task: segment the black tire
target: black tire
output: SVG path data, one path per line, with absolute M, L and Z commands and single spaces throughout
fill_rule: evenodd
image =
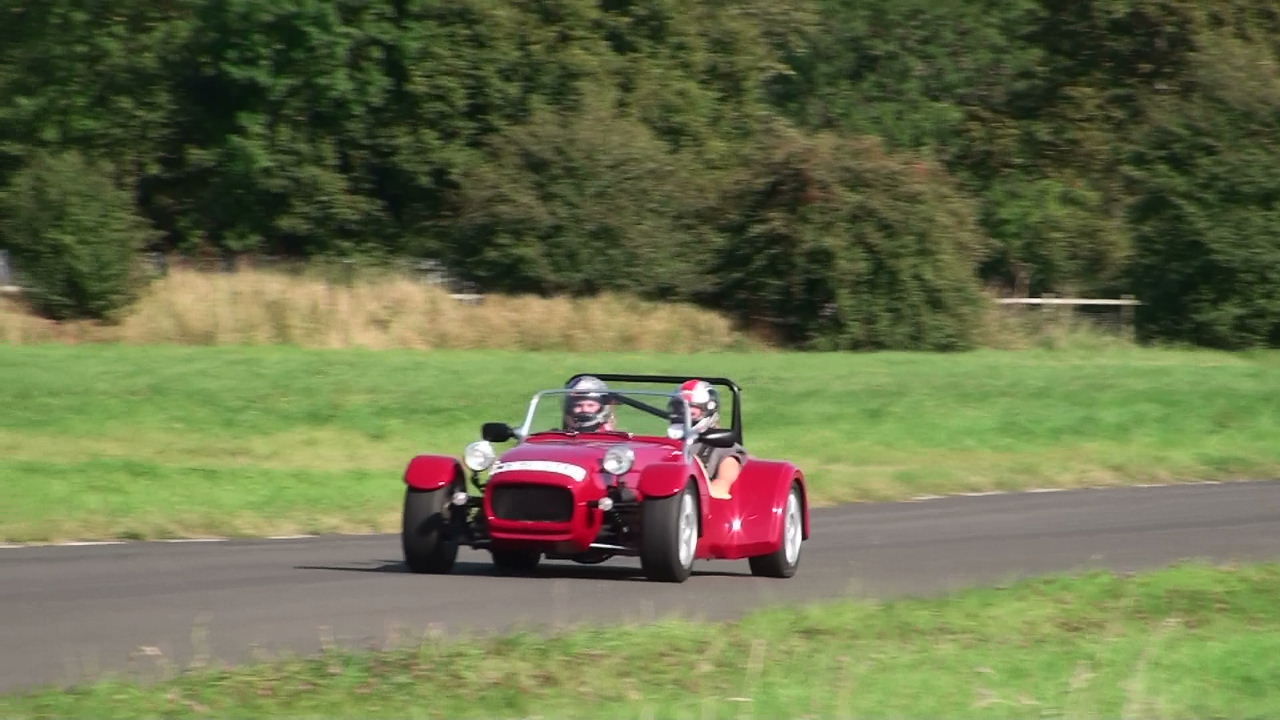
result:
M 492 558 L 495 567 L 504 572 L 522 574 L 531 573 L 539 564 L 541 557 L 541 553 L 536 551 L 514 550 L 496 550 L 491 550 Z
M 448 502 L 452 488 L 447 487 L 436 490 L 427 491 L 408 488 L 405 499 L 402 532 L 402 546 L 406 565 L 412 572 L 441 574 L 452 572 L 456 559 L 458 546 L 447 534 L 448 514 Z
M 669 582 L 684 582 L 691 574 L 698 535 L 698 509 L 697 494 L 691 486 L 673 496 L 644 501 L 641 510 L 641 562 L 644 573 L 650 580 Z
M 757 576 L 779 578 L 790 578 L 796 573 L 799 564 L 803 539 L 803 501 L 799 486 L 793 483 L 784 512 L 784 521 L 782 529 L 782 542 L 778 550 L 769 554 L 749 558 L 750 569 L 753 575 Z

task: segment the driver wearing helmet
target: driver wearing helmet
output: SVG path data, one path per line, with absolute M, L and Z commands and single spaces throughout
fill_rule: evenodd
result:
M 720 410 L 719 393 L 713 385 L 703 380 L 691 379 L 680 385 L 677 392 L 688 408 L 692 429 L 696 435 L 691 447 L 694 455 L 702 465 L 709 482 L 709 493 L 714 498 L 727 499 L 731 497 L 731 487 L 737 479 L 746 460 L 745 448 L 736 443 L 730 448 L 714 447 L 700 440 L 702 433 L 719 426 Z M 673 399 L 672 408 L 674 418 L 679 422 L 683 422 L 683 412 L 679 407 L 679 403 Z
M 570 392 L 565 396 L 563 425 L 565 430 L 576 432 L 614 431 L 614 407 L 609 402 L 609 389 L 606 383 L 593 376 L 581 376 L 572 379 L 566 387 Z

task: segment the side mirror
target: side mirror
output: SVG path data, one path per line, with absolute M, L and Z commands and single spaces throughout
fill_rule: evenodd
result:
M 492 443 L 497 443 L 509 440 L 516 436 L 514 429 L 505 423 L 499 422 L 483 423 L 481 435 L 483 439 Z
M 736 435 L 732 429 L 726 428 L 714 428 L 703 433 L 699 438 L 700 441 L 713 447 L 722 448 L 728 448 L 734 446 L 736 439 Z

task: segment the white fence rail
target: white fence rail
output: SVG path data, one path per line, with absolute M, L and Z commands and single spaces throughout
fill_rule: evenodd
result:
M 1047 305 L 1070 306 L 1135 306 L 1143 304 L 1131 296 L 1126 296 L 1120 299 L 1070 298 L 1044 297 L 1038 298 L 998 298 L 994 302 L 1004 305 Z
M 1033 313 L 1026 317 L 1038 317 L 1037 322 L 1061 328 L 1084 319 L 1095 327 L 1108 329 L 1132 337 L 1135 329 L 1134 308 L 1143 304 L 1132 295 L 1123 295 L 1119 298 L 1087 298 L 1059 297 L 1051 294 L 1036 298 L 994 298 L 996 305 L 1012 308 L 1026 308 L 1022 312 Z

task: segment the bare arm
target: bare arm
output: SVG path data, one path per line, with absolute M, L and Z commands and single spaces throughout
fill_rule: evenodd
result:
M 742 464 L 736 457 L 727 457 L 720 463 L 716 479 L 709 484 L 709 492 L 712 498 L 729 499 L 731 495 L 731 488 L 741 472 Z

